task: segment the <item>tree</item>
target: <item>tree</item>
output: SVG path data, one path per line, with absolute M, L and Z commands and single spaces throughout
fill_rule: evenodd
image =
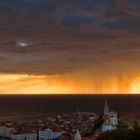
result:
M 133 128 L 132 129 L 122 128 L 118 128 L 118 129 L 111 132 L 106 132 L 100 135 L 97 139 L 98 140 L 140 140 L 140 127 L 138 123 L 138 122 L 135 121 L 133 125 Z
M 104 121 L 103 116 L 100 116 L 95 122 L 95 128 L 98 129 L 100 128 Z

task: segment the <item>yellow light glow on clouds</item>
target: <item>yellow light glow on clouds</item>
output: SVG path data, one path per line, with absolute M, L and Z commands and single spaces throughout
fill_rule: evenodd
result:
M 136 93 L 140 93 L 140 76 L 135 76 L 131 78 L 127 78 L 125 77 L 121 79 L 117 78 L 117 76 L 116 76 L 97 78 L 96 77 L 89 79 L 89 77 L 79 76 L 81 75 L 75 76 L 68 74 L 63 75 L 45 76 L 28 75 L 8 74 L 0 74 L 0 93 L 3 94 L 59 94 L 79 94 L 84 93 L 82 94 L 102 93 L 100 94 L 106 93 L 110 93 L 108 94 L 115 93 L 131 93 L 129 94 Z

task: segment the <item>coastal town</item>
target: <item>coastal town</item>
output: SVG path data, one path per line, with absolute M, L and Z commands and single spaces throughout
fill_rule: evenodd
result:
M 110 108 L 109 107 L 107 99 L 105 102 L 103 115 L 97 115 L 96 113 L 90 112 L 81 112 L 78 108 L 76 112 L 75 112 L 67 114 L 62 114 L 52 115 L 48 117 L 44 120 L 40 120 L 26 123 L 16 122 L 11 122 L 5 121 L 7 122 L 1 122 L 0 127 L 0 136 L 1 140 L 96 140 L 97 137 L 102 133 L 115 130 L 119 127 L 120 127 L 118 123 L 119 121 L 117 112 L 113 111 L 112 112 Z M 126 123 L 120 126 L 123 127 L 128 127 Z

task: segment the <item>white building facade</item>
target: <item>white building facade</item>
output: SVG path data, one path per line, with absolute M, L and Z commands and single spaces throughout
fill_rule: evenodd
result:
M 11 131 L 12 131 L 16 128 L 9 127 L 4 125 L 1 125 L 0 128 L 0 136 L 8 138 L 10 137 Z
M 101 128 L 103 132 L 116 130 L 117 129 L 118 121 L 118 114 L 116 112 L 110 111 L 109 112 L 109 107 L 107 101 L 105 101 L 104 112 L 104 123 L 102 124 L 102 128 Z
M 20 134 L 16 133 L 18 134 L 11 134 L 10 136 L 11 140 L 37 140 L 37 133 L 26 133 Z
M 58 138 L 62 135 L 62 132 L 55 132 L 51 130 L 53 129 L 47 129 L 44 131 L 39 131 L 39 140 L 46 140 Z
M 79 131 L 78 129 L 74 137 L 74 140 L 81 140 L 81 136 Z

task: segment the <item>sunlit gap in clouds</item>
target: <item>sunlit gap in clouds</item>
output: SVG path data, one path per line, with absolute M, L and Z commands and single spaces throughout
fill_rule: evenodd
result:
M 78 74 L 74 76 L 75 75 L 68 74 L 60 75 L 44 76 L 20 74 L 0 74 L 0 93 L 3 94 L 94 94 L 98 93 L 103 94 L 113 94 L 111 93 L 125 94 L 129 93 L 130 94 L 136 93 L 140 93 L 140 75 L 135 75 L 137 76 L 119 78 L 119 77 L 111 75 L 110 77 L 106 76 L 102 76 L 102 78 L 94 76 L 94 78 L 91 77 L 91 78 Z

